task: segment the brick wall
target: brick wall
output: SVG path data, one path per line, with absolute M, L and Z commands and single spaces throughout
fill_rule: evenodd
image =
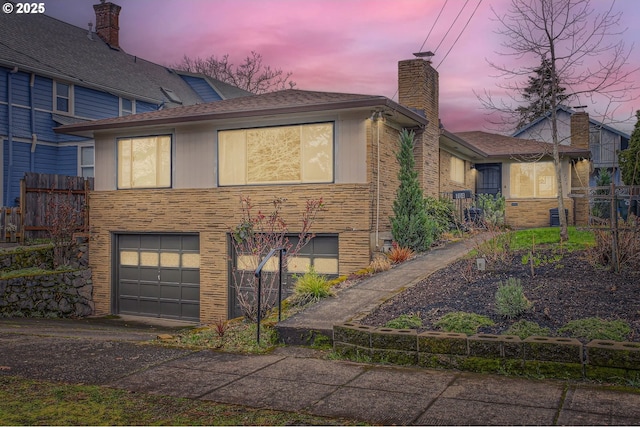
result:
M 416 164 L 425 194 L 437 197 L 439 192 L 439 137 L 440 133 L 439 122 L 439 79 L 437 71 L 431 66 L 431 62 L 420 58 L 416 59 L 400 61 L 398 65 L 398 99 L 400 104 L 412 108 L 423 110 L 429 123 L 422 132 L 416 135 L 416 148 L 413 152 L 416 156 Z
M 516 229 L 525 228 L 548 227 L 550 224 L 549 210 L 558 207 L 557 199 L 506 199 L 505 220 L 506 224 Z M 565 209 L 568 209 L 569 226 L 573 224 L 573 203 L 571 198 L 564 198 Z
M 211 322 L 220 317 L 226 318 L 228 301 L 227 234 L 240 220 L 240 195 L 250 196 L 257 208 L 264 212 L 270 212 L 270 202 L 276 197 L 287 197 L 282 213 L 292 232 L 300 228 L 300 220 L 306 199 L 322 197 L 326 203 L 326 209 L 320 213 L 312 231 L 318 233 L 337 233 L 339 237 L 339 272 L 343 274 L 354 271 L 368 264 L 370 259 L 369 244 L 371 210 L 369 185 L 357 184 L 326 185 L 256 186 L 226 188 L 183 190 L 129 190 L 92 192 L 90 197 L 91 209 L 91 227 L 90 264 L 93 271 L 95 315 L 110 314 L 111 307 L 113 233 L 121 232 L 139 233 L 152 232 L 198 233 L 200 237 L 200 320 L 204 323 Z

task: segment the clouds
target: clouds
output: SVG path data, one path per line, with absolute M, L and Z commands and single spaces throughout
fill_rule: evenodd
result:
M 434 63 L 440 74 L 441 117 L 448 129 L 454 131 L 478 130 L 483 128 L 484 112 L 473 91 L 482 92 L 486 89 L 497 91 L 495 72 L 487 64 L 487 58 L 499 62 L 504 59 L 497 55 L 503 41 L 494 31 L 496 24 L 492 10 L 501 13 L 510 5 L 510 0 L 483 0 L 459 39 L 455 42 L 478 2 L 473 0 L 462 10 L 463 2 L 448 2 L 444 10 L 445 0 L 123 0 L 111 0 L 123 7 L 120 16 L 120 44 L 127 52 L 161 64 L 170 65 L 179 62 L 183 56 L 198 57 L 229 54 L 232 62 L 239 63 L 252 51 L 260 52 L 266 64 L 294 73 L 292 77 L 299 89 L 384 95 L 391 98 L 396 94 L 397 61 L 412 58 L 412 53 L 419 50 L 432 29 L 423 49 L 435 51 Z M 91 0 L 48 0 L 46 13 L 84 28 L 90 20 L 95 23 Z M 634 42 L 640 47 L 639 10 L 634 0 L 620 0 L 615 3 L 616 9 L 624 10 L 624 25 L 631 27 L 625 34 L 629 44 Z M 640 103 L 626 105 L 626 112 L 640 107 Z M 636 67 L 640 66 L 639 54 L 631 57 Z M 625 126 L 630 130 L 636 121 L 632 120 Z M 602 2 L 594 2 L 593 7 L 602 7 Z M 459 14 L 456 25 L 451 25 Z

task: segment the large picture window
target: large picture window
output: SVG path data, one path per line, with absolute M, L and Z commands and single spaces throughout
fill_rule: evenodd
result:
M 167 135 L 153 136 L 119 139 L 117 143 L 118 159 L 118 189 L 143 188 L 165 188 L 171 186 L 171 136 Z
M 333 182 L 333 170 L 334 158 L 333 151 L 334 129 L 333 123 L 314 124 L 222 131 L 218 132 L 219 186 L 234 185 L 287 183 L 324 183 Z
M 533 163 L 515 163 L 510 165 L 510 196 L 514 198 L 550 198 L 557 197 L 557 190 L 555 168 L 553 162 L 537 162 Z

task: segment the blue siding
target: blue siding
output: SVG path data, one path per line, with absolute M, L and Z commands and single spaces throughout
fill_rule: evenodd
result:
M 44 77 L 36 76 L 34 86 L 34 106 L 37 108 L 52 111 L 53 107 L 53 81 L 50 79 Z
M 59 147 L 57 154 L 57 159 L 55 163 L 56 167 L 56 174 L 60 174 L 64 175 L 75 176 L 78 174 L 78 146 L 65 146 L 63 147 Z
M 7 81 L 8 69 L 1 67 L 0 68 L 0 101 L 3 102 L 7 102 Z
M 98 119 L 116 117 L 119 115 L 119 97 L 103 92 L 79 86 L 74 86 L 74 111 L 76 116 Z
M 223 100 L 214 89 L 208 84 L 204 78 L 189 76 L 181 75 L 180 77 L 206 102 L 211 102 L 218 101 Z
M 24 177 L 24 173 L 30 169 L 30 144 L 13 141 L 13 165 L 10 178 L 9 201 L 9 206 L 17 206 L 15 199 L 19 197 L 20 191 L 20 180 Z M 5 191 L 8 180 L 9 166 L 9 144 L 5 139 L 4 144 L 4 172 L 4 186 L 2 189 L 3 196 L 2 201 L 3 206 L 7 201 Z
M 140 113 L 147 112 L 156 111 L 158 108 L 158 106 L 154 104 L 142 101 L 136 101 L 136 113 Z
M 14 106 L 12 110 L 13 126 L 13 137 L 18 137 L 31 139 L 31 123 L 30 110 L 29 108 L 19 107 Z
M 0 104 L 0 135 L 8 135 L 8 106 L 4 104 Z
M 34 169 L 40 173 L 57 174 L 57 169 L 58 147 L 52 146 L 42 145 L 38 145 L 34 154 Z
M 22 72 L 17 73 L 12 75 L 12 101 L 14 105 L 30 106 L 29 97 L 29 85 L 30 75 Z

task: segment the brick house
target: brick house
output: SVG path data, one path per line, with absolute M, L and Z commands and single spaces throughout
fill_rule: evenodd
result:
M 390 236 L 390 218 L 397 185 L 398 166 L 395 157 L 400 129 L 407 128 L 416 130 L 416 161 L 427 194 L 438 195 L 438 139 L 437 100 L 432 97 L 437 88 L 437 74 L 428 61 L 419 58 L 399 62 L 400 103 L 381 96 L 291 90 L 63 126 L 56 131 L 96 140 L 95 190 L 90 197 L 91 238 L 90 253 L 96 314 L 123 313 L 206 322 L 237 315 L 230 275 L 238 260 L 231 251 L 229 231 L 240 221 L 240 196 L 248 196 L 264 212 L 275 197 L 286 197 L 283 214 L 293 233 L 306 199 L 323 197 L 326 207 L 312 229 L 316 234 L 300 265 L 313 265 L 318 272 L 329 275 L 346 274 L 368 265 L 372 255 Z

